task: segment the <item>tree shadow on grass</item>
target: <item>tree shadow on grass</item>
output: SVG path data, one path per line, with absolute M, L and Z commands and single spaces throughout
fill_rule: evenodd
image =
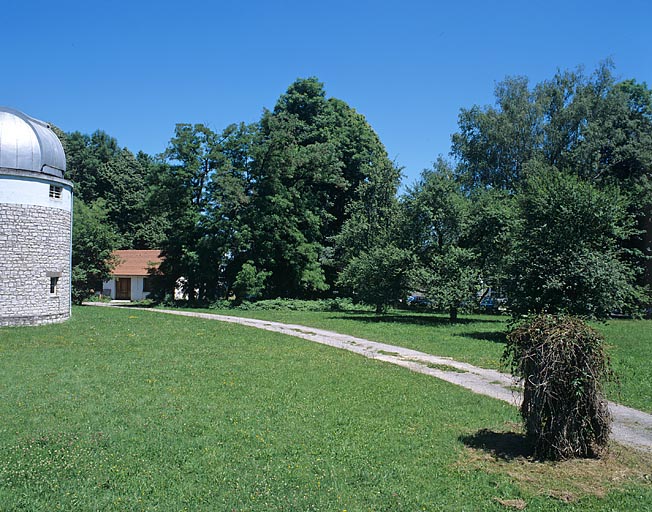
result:
M 513 432 L 496 432 L 486 429 L 482 429 L 473 434 L 457 438 L 467 447 L 486 452 L 497 458 L 508 461 L 518 458 L 530 458 L 533 453 L 532 445 L 528 441 L 524 434 Z
M 476 332 L 467 332 L 456 334 L 455 335 L 460 337 L 469 338 L 482 341 L 488 341 L 496 343 L 505 344 L 507 340 L 506 339 L 506 335 L 507 335 L 505 331 L 494 331 L 484 332 L 478 331 Z
M 129 308 L 148 308 L 146 309 L 155 308 L 156 304 L 149 302 L 140 303 L 138 302 L 125 302 L 123 303 L 112 303 L 111 306 L 116 307 L 128 309 Z
M 393 314 L 377 315 L 373 313 L 365 312 L 345 312 L 347 313 L 332 317 L 333 319 L 342 320 L 351 320 L 369 323 L 394 323 L 416 325 L 441 326 L 458 325 L 464 325 L 477 323 L 500 322 L 500 320 L 494 320 L 467 318 L 460 318 L 455 321 L 451 322 L 449 318 L 443 316 L 425 315 L 399 315 Z

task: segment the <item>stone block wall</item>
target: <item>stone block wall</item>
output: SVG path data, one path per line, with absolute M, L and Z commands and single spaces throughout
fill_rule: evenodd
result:
M 71 293 L 70 259 L 71 255 L 71 212 L 60 209 L 29 205 L 0 203 L 0 326 L 15 325 L 37 325 L 64 321 L 70 317 Z M 56 292 L 51 294 L 51 277 L 58 277 Z

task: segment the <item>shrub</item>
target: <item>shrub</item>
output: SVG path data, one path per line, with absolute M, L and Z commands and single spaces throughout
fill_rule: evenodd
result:
M 628 214 L 626 198 L 616 190 L 608 188 L 598 189 L 595 184 L 558 171 L 533 167 L 523 188 L 518 197 L 522 219 L 513 235 L 514 247 L 510 253 L 509 274 L 506 285 L 510 308 L 515 314 L 540 313 L 559 313 L 596 318 L 607 318 L 613 310 L 636 312 L 640 299 L 640 292 L 634 284 L 636 273 L 630 262 L 637 252 L 632 249 L 624 250 L 624 242 L 636 233 L 632 217 Z
M 355 304 L 348 298 L 340 298 L 313 300 L 287 299 L 278 298 L 276 299 L 263 300 L 254 302 L 244 302 L 236 308 L 241 310 L 262 311 L 274 310 L 281 311 L 363 311 L 369 309 L 362 305 Z
M 228 309 L 233 307 L 233 301 L 226 299 L 218 299 L 214 301 L 213 301 L 208 305 L 209 309 L 214 309 L 219 310 L 224 309 Z
M 244 298 L 253 299 L 258 298 L 262 293 L 265 287 L 265 282 L 272 273 L 267 271 L 259 271 L 254 265 L 252 261 L 248 261 L 244 263 L 233 284 L 233 289 L 236 296 L 236 300 L 239 304 Z
M 532 320 L 514 329 L 508 334 L 504 360 L 510 363 L 512 375 L 524 381 L 523 402 L 520 409 L 527 435 L 532 442 L 535 458 L 559 460 L 580 457 L 599 457 L 606 447 L 610 431 L 611 418 L 602 391 L 602 384 L 613 377 L 609 359 L 604 350 L 603 336 L 577 318 L 552 315 L 539 315 Z

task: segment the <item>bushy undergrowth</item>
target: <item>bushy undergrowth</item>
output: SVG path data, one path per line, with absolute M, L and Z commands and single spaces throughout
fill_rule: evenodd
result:
M 276 299 L 264 300 L 253 302 L 244 302 L 236 306 L 233 301 L 224 300 L 216 301 L 210 305 L 210 309 L 234 309 L 248 311 L 268 311 L 272 310 L 283 311 L 369 311 L 370 307 L 358 304 L 354 304 L 349 298 L 343 298 L 312 300 L 286 299 L 278 298 Z
M 524 380 L 524 394 L 521 412 L 527 434 L 533 444 L 535 458 L 560 460 L 578 457 L 599 457 L 606 448 L 610 431 L 611 419 L 603 392 L 603 383 L 613 377 L 609 359 L 604 350 L 604 339 L 602 335 L 577 318 L 551 315 L 541 315 L 511 331 L 508 335 L 504 358 L 511 365 L 512 375 Z

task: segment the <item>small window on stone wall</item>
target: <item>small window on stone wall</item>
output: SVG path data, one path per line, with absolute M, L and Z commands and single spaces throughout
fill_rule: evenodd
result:
M 57 295 L 59 277 L 50 277 L 50 294 L 53 295 Z
M 50 185 L 49 190 L 49 197 L 53 199 L 61 199 L 62 193 L 62 186 Z

